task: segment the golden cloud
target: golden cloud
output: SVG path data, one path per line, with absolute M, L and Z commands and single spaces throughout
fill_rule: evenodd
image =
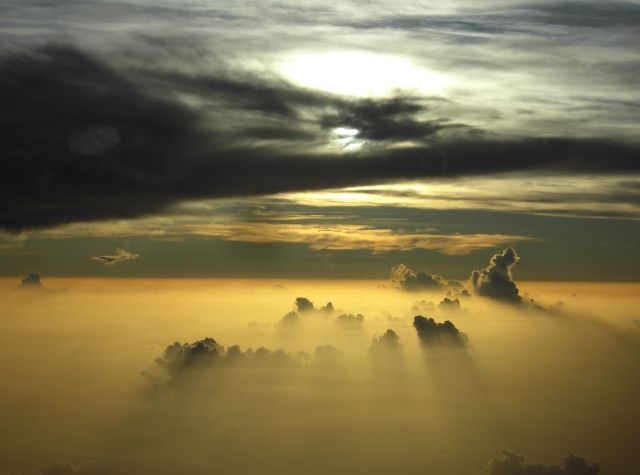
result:
M 166 218 L 153 218 L 128 221 L 110 221 L 86 224 L 72 224 L 41 232 L 44 236 L 61 238 L 82 236 L 99 237 L 120 237 L 142 235 L 167 239 L 175 239 L 184 236 L 197 236 L 223 239 L 229 241 L 260 244 L 279 243 L 307 244 L 310 249 L 342 251 L 353 250 L 368 250 L 376 254 L 393 251 L 407 251 L 415 249 L 424 249 L 433 250 L 448 255 L 465 255 L 474 251 L 534 239 L 528 236 L 501 234 L 445 234 L 435 233 L 430 230 L 406 232 L 353 224 L 301 224 L 250 222 L 245 221 L 233 222 L 206 223 L 201 220 L 183 221 Z
M 257 243 L 294 243 L 307 244 L 312 250 L 369 250 L 375 253 L 395 251 L 406 251 L 416 249 L 425 249 L 437 251 L 447 255 L 463 255 L 481 249 L 532 239 L 526 236 L 498 234 L 458 234 L 406 233 L 359 225 L 311 225 L 238 222 L 231 224 L 195 225 L 190 230 L 191 234 L 224 238 L 230 241 Z

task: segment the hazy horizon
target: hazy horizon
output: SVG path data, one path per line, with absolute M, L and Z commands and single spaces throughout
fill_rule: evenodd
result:
M 0 411 L 13 430 L 3 436 L 0 464 L 7 473 L 138 473 L 202 473 L 213 462 L 221 473 L 250 473 L 258 469 L 266 473 L 389 473 L 393 470 L 409 473 L 474 474 L 529 473 L 490 467 L 493 458 L 512 468 L 524 453 L 527 463 L 559 464 L 569 451 L 587 460 L 586 470 L 564 474 L 599 474 L 589 465 L 598 461 L 604 474 L 626 474 L 635 457 L 637 406 L 634 402 L 640 366 L 640 331 L 634 311 L 640 302 L 640 284 L 546 283 L 517 282 L 523 304 L 503 304 L 477 296 L 456 297 L 459 307 L 442 306 L 448 287 L 404 291 L 399 282 L 229 279 L 82 279 L 43 279 L 38 287 L 17 288 L 13 279 L 0 279 L 4 331 L 0 341 L 0 365 L 5 376 Z M 459 344 L 442 332 L 440 343 L 421 342 L 411 323 L 417 314 L 452 323 L 465 335 Z M 221 348 L 209 361 L 211 346 L 199 357 L 162 352 L 172 343 L 190 344 L 212 337 Z M 400 347 L 371 343 L 390 329 L 398 336 Z M 284 353 L 254 353 L 258 348 L 284 349 Z M 314 309 L 295 302 L 301 296 L 309 299 Z M 232 345 L 240 345 L 238 356 L 232 356 Z M 584 412 L 595 404 L 600 410 Z

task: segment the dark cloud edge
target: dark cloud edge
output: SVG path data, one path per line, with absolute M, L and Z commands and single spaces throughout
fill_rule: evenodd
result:
M 401 96 L 377 99 L 349 99 L 300 88 L 280 80 L 259 78 L 225 69 L 208 74 L 169 69 L 159 56 L 157 68 L 140 61 L 142 70 L 113 67 L 111 62 L 69 44 L 51 44 L 34 48 L 0 52 L 0 101 L 4 104 L 0 125 L 7 133 L 0 146 L 0 230 L 11 233 L 74 222 L 136 217 L 160 213 L 177 202 L 194 199 L 243 197 L 389 182 L 408 179 L 452 177 L 529 170 L 551 170 L 576 173 L 640 172 L 640 145 L 607 138 L 535 137 L 496 137 L 435 113 L 428 98 Z M 335 127 L 355 128 L 368 145 L 356 153 L 320 151 Z M 178 99 L 179 94 L 198 99 L 199 108 Z

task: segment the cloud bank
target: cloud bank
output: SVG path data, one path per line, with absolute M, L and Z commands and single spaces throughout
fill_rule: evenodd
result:
M 413 324 L 421 343 L 426 346 L 438 345 L 463 347 L 467 345 L 468 339 L 467 335 L 459 331 L 451 321 L 447 320 L 442 323 L 438 323 L 432 318 L 427 318 L 420 315 L 414 317 Z
M 589 464 L 585 459 L 569 453 L 560 464 L 547 465 L 540 463 L 527 463 L 524 456 L 504 449 L 501 457 L 493 460 L 490 464 L 488 475 L 596 475 L 600 473 L 600 468 L 598 463 Z
M 136 56 L 132 47 L 127 68 L 108 58 L 63 43 L 31 49 L 19 48 L 3 52 L 0 61 L 0 98 L 5 110 L 0 123 L 8 138 L 0 144 L 0 198 L 0 228 L 12 232 L 73 222 L 133 217 L 163 212 L 169 205 L 189 199 L 235 197 L 361 185 L 425 177 L 448 177 L 533 169 L 608 172 L 639 169 L 638 148 L 608 139 L 586 139 L 563 137 L 493 137 L 459 124 L 452 129 L 447 118 L 430 116 L 429 98 L 404 97 L 372 99 L 347 98 L 302 88 L 283 81 L 234 72 L 225 67 L 208 74 L 181 69 L 147 68 L 143 55 Z M 369 146 L 349 156 L 330 146 L 330 132 L 337 127 L 357 129 Z

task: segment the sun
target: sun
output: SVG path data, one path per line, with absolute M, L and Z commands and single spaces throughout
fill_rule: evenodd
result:
M 385 96 L 399 90 L 408 91 L 424 94 L 438 94 L 451 85 L 451 79 L 445 75 L 422 68 L 406 57 L 377 54 L 359 51 L 341 51 L 339 52 L 305 53 L 301 52 L 292 54 L 280 62 L 278 66 L 279 72 L 291 81 L 301 86 L 346 96 L 367 97 Z

